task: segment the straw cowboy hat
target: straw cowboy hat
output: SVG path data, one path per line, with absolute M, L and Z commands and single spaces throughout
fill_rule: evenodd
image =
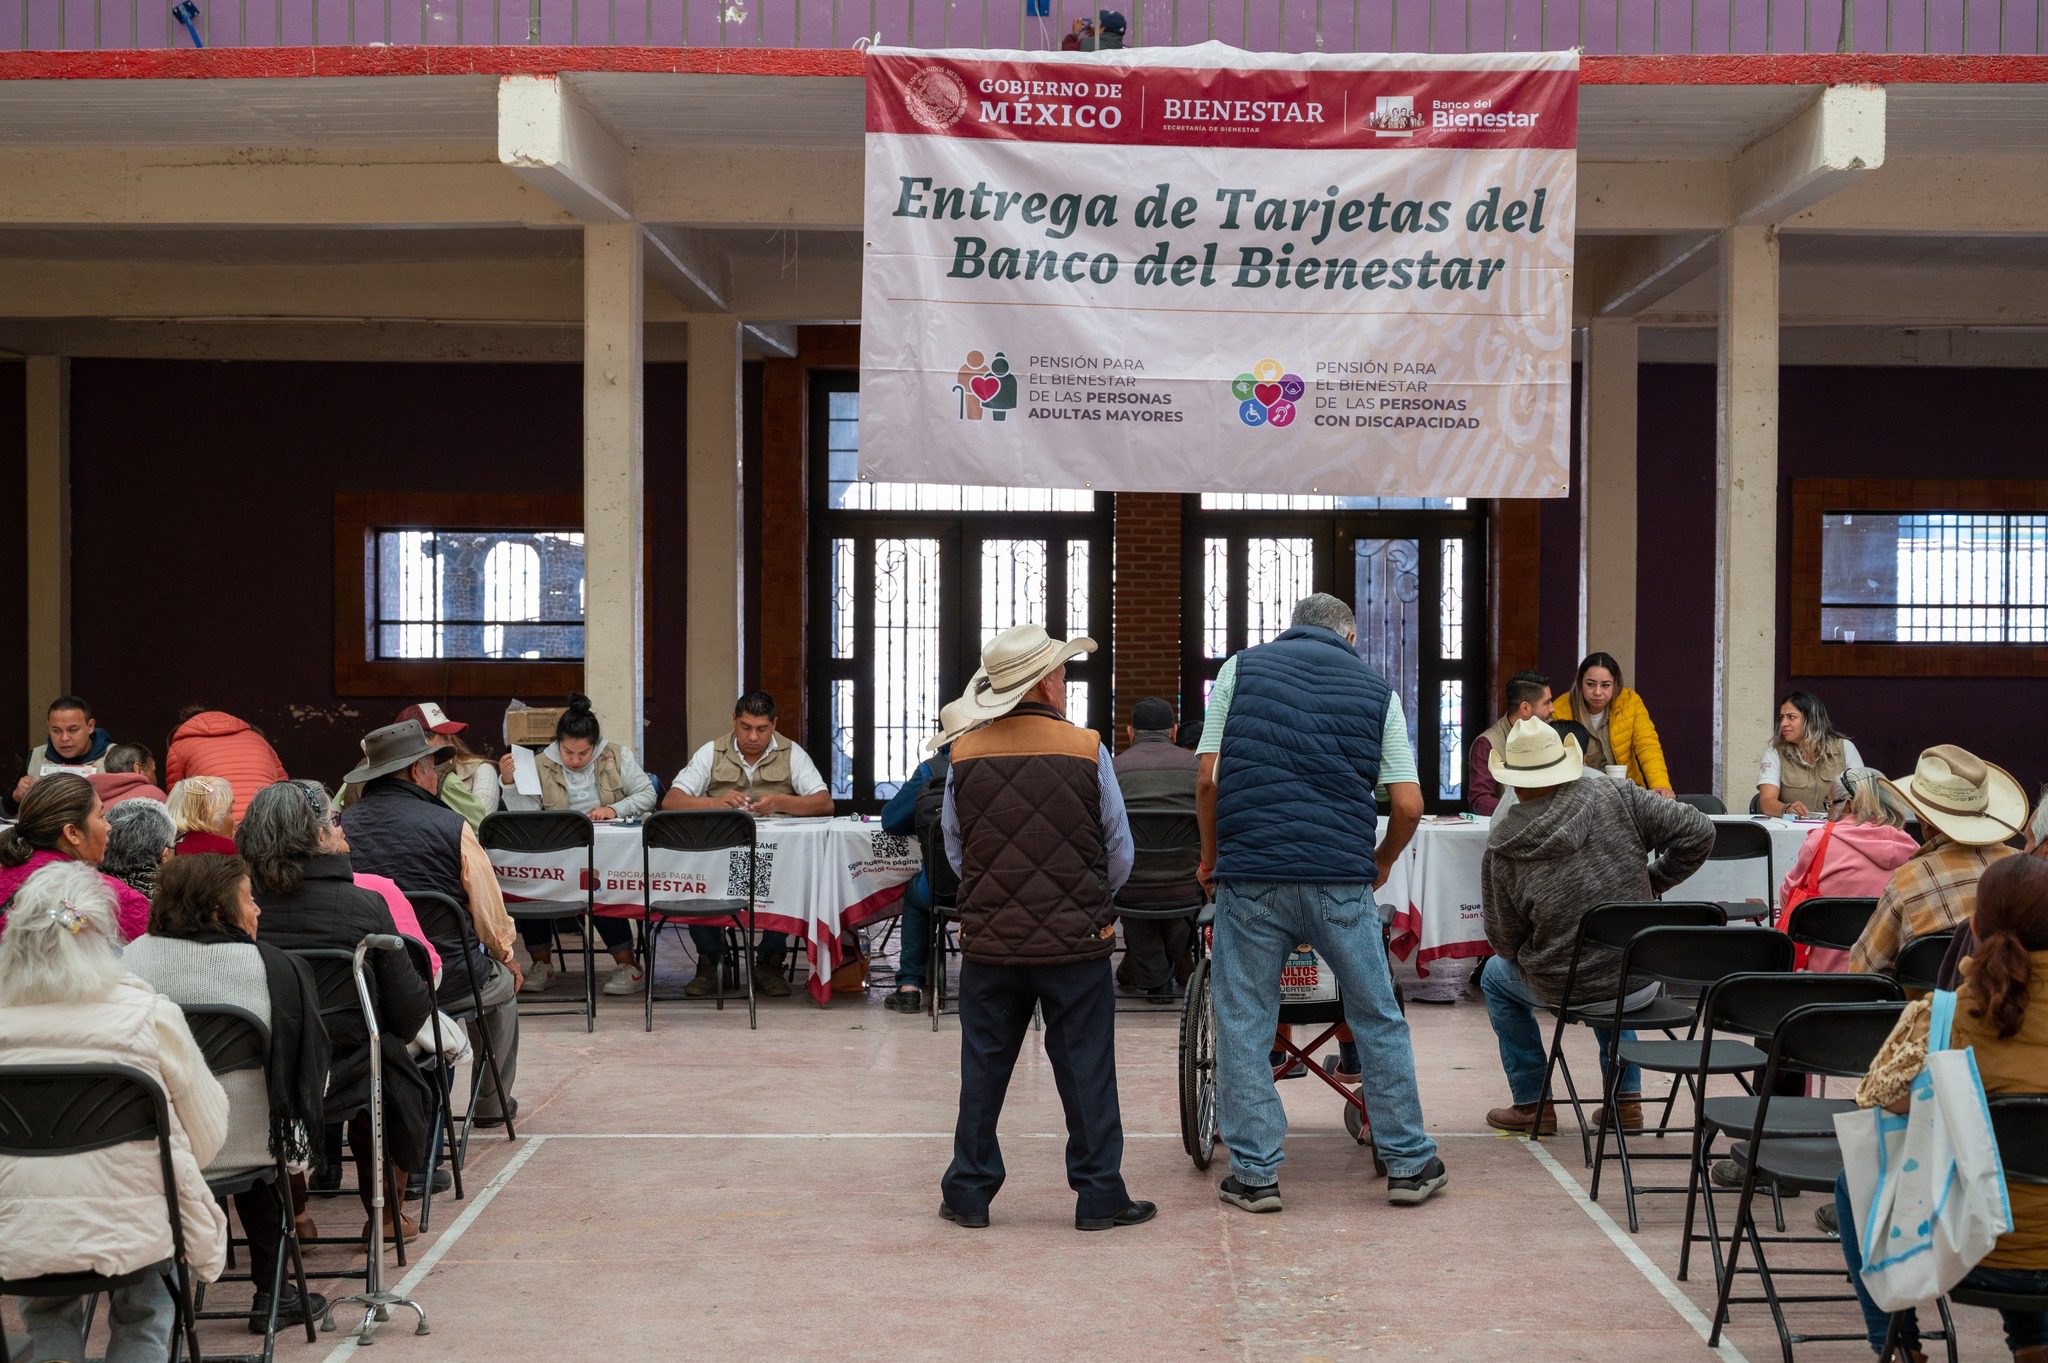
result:
M 1519 789 L 1541 788 L 1566 784 L 1580 779 L 1584 769 L 1583 755 L 1576 738 L 1563 739 L 1548 722 L 1532 717 L 1517 721 L 1510 729 L 1504 743 L 1489 754 L 1489 771 L 1498 784 Z
M 455 755 L 453 748 L 430 746 L 418 720 L 407 719 L 375 730 L 360 741 L 365 761 L 343 778 L 343 784 L 359 784 L 383 775 L 406 769 L 422 758 L 433 757 L 437 764 L 452 760 Z
M 1052 639 L 1041 625 L 1024 624 L 1002 632 L 982 650 L 982 664 L 961 696 L 942 710 L 940 734 L 927 745 L 927 751 L 936 751 L 976 726 L 1009 714 L 1042 679 L 1071 659 L 1096 651 L 1096 641 L 1084 635 L 1061 642 Z
M 1914 809 L 1922 821 L 1963 845 L 1988 846 L 2005 842 L 2023 831 L 2029 811 L 2025 790 L 2013 775 L 1956 745 L 1940 745 L 1924 750 L 1912 775 L 1886 782 L 1890 789 Z

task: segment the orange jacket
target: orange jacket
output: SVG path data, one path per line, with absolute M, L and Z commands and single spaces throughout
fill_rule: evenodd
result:
M 187 720 L 173 736 L 165 764 L 166 786 L 173 786 L 188 776 L 207 775 L 227 779 L 234 791 L 233 816 L 238 824 L 254 796 L 268 785 L 288 778 L 279 758 L 267 741 L 244 721 L 220 711 L 205 711 Z

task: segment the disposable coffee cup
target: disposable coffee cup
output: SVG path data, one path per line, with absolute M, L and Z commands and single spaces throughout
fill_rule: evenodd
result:
M 1627 769 L 1625 765 L 1607 765 L 1603 770 L 1608 777 L 1618 781 L 1627 779 Z

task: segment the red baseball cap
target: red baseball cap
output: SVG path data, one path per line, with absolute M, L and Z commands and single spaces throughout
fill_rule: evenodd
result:
M 407 720 L 416 720 L 425 731 L 444 735 L 457 733 L 467 728 L 465 723 L 451 720 L 437 704 L 428 702 L 408 706 L 398 714 L 395 722 L 401 723 Z

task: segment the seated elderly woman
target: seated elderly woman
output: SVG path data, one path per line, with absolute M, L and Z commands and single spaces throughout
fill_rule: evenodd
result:
M 248 866 L 263 940 L 284 950 L 329 949 L 353 950 L 365 935 L 399 933 L 391 911 L 379 894 L 355 886 L 346 846 L 325 793 L 311 783 L 282 781 L 263 789 L 250 804 L 239 831 L 241 853 Z M 382 1039 L 384 1137 L 388 1164 L 402 1196 L 407 1171 L 425 1165 L 432 1126 L 432 1091 L 408 1053 L 407 1044 L 429 1019 L 433 1005 L 428 985 L 403 953 L 371 952 L 365 963 Z M 367 1104 L 370 1083 L 368 1029 L 354 1010 L 327 1019 L 333 1055 L 325 1103 L 330 1114 Z M 372 1187 L 370 1121 L 366 1110 L 348 1121 L 349 1140 L 358 1171 L 360 1193 L 367 1211 Z M 403 1216 L 398 1223 L 407 1241 L 418 1235 L 416 1220 Z M 396 1237 L 391 1207 L 387 1205 L 385 1234 Z
M 2048 866 L 2041 858 L 2015 856 L 1989 866 L 1976 885 L 1973 925 L 1977 943 L 1956 993 L 1949 1045 L 1971 1049 L 1987 1094 L 2048 1092 Z M 1987 1292 L 2038 1297 L 2048 1292 L 2048 1188 L 2012 1182 L 2008 1187 L 2012 1227 L 1961 1284 Z M 1909 1004 L 1856 1092 L 1857 1105 L 1903 1112 L 1909 1107 L 1911 1087 L 1925 1064 L 1931 1029 L 1931 1000 L 1922 999 Z M 1865 1318 L 1872 1350 L 1882 1352 L 1891 1317 L 1875 1305 L 1862 1284 L 1860 1243 L 1844 1174 L 1836 1183 L 1835 1206 L 1843 1256 Z M 2008 1345 L 2017 1363 L 2048 1363 L 2048 1311 L 2005 1310 L 2001 1312 Z M 1901 1322 L 1899 1357 L 1925 1363 L 1916 1314 L 1908 1310 Z
M 71 773 L 56 773 L 40 778 L 22 798 L 16 824 L 0 832 L 0 926 L 5 924 L 8 899 L 35 873 L 48 865 L 70 861 L 97 867 L 106 853 L 110 829 L 99 796 L 84 778 Z M 114 897 L 119 933 L 123 941 L 139 936 L 147 929 L 148 899 L 123 882 L 104 876 L 100 877 Z
M 164 802 L 136 796 L 106 809 L 109 832 L 106 850 L 99 865 L 102 872 L 124 883 L 146 899 L 153 899 L 160 868 L 171 859 L 176 835 L 175 825 Z
M 331 1056 L 312 977 L 306 964 L 257 937 L 259 911 L 253 901 L 247 869 L 240 858 L 208 854 L 175 859 L 164 867 L 152 905 L 149 933 L 129 946 L 123 964 L 179 1005 L 231 1005 L 248 1011 L 268 1028 L 270 1046 L 264 1071 L 239 1071 L 224 1077 L 231 1119 L 227 1140 L 205 1168 L 213 1178 L 271 1165 L 281 1157 L 288 1167 L 309 1164 L 311 1135 L 324 1129 L 323 1090 Z M 252 1332 L 263 1333 L 271 1305 L 270 1284 L 278 1282 L 282 1236 L 281 1187 L 260 1183 L 234 1198 L 249 1243 L 251 1267 L 258 1290 L 248 1323 Z M 286 1281 L 276 1305 L 279 1326 L 323 1315 L 327 1303 L 316 1293 L 303 1303 L 295 1285 Z
M 1785 930 L 1790 917 L 1785 908 L 1797 891 L 1799 897 L 1879 897 L 1896 869 L 1916 855 L 1920 844 L 1903 829 L 1912 812 L 1876 769 L 1851 765 L 1834 776 L 1822 802 L 1830 822 L 1808 833 L 1778 892 L 1779 930 Z M 1816 948 L 1807 953 L 1802 947 L 1801 967 L 1819 972 L 1844 973 L 1850 969 L 1848 951 Z
M 175 855 L 214 854 L 235 854 L 234 788 L 226 779 L 215 776 L 192 776 L 178 782 L 170 789 L 167 805 L 175 823 L 177 836 L 174 846 Z
M 178 1006 L 127 971 L 119 957 L 114 898 L 104 877 L 74 860 L 44 865 L 15 892 L 9 924 L 0 939 L 0 1064 L 118 1063 L 141 1071 L 161 1086 L 168 1100 L 174 1181 L 186 1262 L 199 1281 L 218 1279 L 225 1262 L 226 1222 L 200 1170 L 222 1147 L 229 1123 L 229 1099 L 209 1070 Z M 28 1158 L 0 1153 L 0 1277 L 18 1279 L 85 1271 L 111 1276 L 133 1273 L 172 1259 L 174 1250 L 155 1142 L 130 1142 L 86 1153 Z M 154 1363 L 170 1356 L 176 1319 L 174 1283 L 161 1275 L 110 1292 L 108 1363 Z M 85 1359 L 85 1297 L 21 1299 L 33 1360 Z M 47 776 L 30 789 L 30 797 L 59 778 Z

